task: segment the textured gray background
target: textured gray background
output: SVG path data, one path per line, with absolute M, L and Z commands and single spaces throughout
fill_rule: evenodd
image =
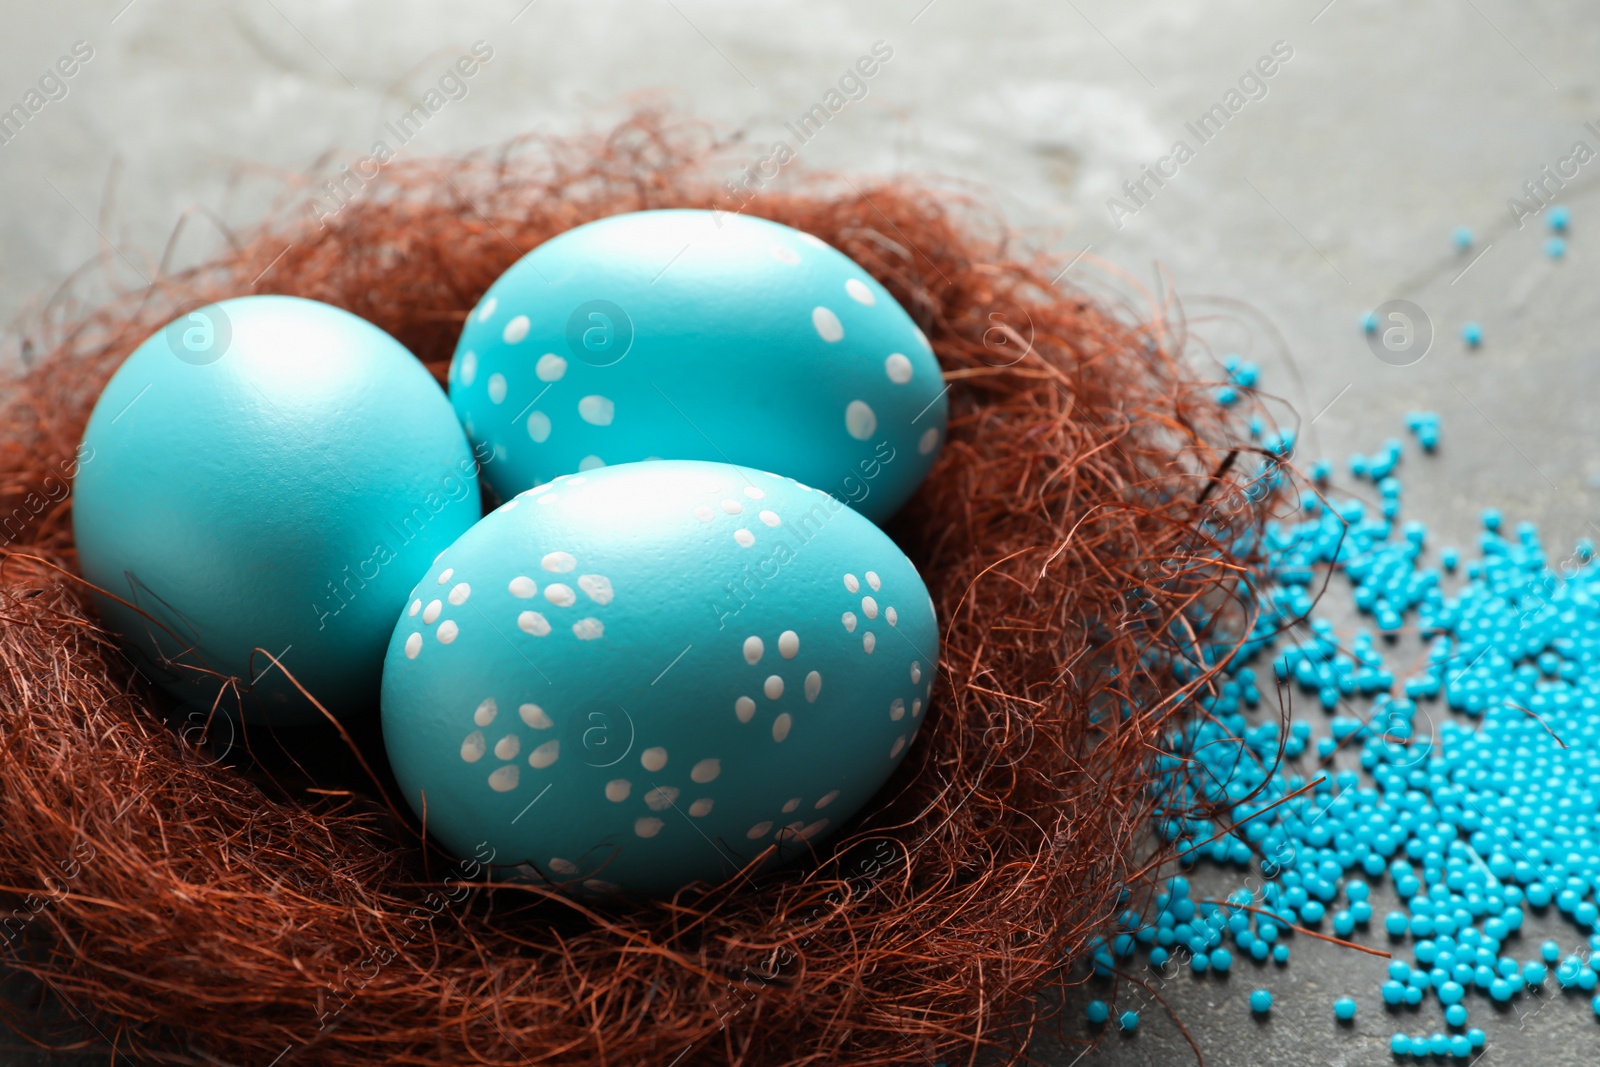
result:
M 684 111 L 748 133 L 753 160 L 879 39 L 895 50 L 867 93 L 803 148 L 799 165 L 863 172 L 914 171 L 970 182 L 1033 241 L 1078 261 L 1067 279 L 1145 306 L 1177 294 L 1196 337 L 1217 352 L 1242 350 L 1267 366 L 1265 384 L 1300 412 L 1306 456 L 1374 449 L 1414 406 L 1442 412 L 1445 446 L 1425 472 L 1408 459 L 1407 513 L 1461 540 L 1486 504 L 1541 523 L 1552 550 L 1600 529 L 1600 454 L 1593 449 L 1597 310 L 1595 160 L 1561 196 L 1575 212 L 1571 249 L 1560 264 L 1542 255 L 1543 226 L 1516 227 L 1505 203 L 1520 187 L 1600 122 L 1600 16 L 1576 0 L 1305 0 L 1267 5 L 1205 0 L 787 2 L 501 0 L 443 5 L 416 0 L 96 0 L 79 4 L 5 0 L 0 16 L 0 108 L 14 103 L 77 40 L 89 41 L 95 56 L 0 154 L 0 321 L 11 322 L 73 271 L 105 253 L 124 284 L 150 272 L 178 218 L 195 208 L 247 225 L 282 180 L 327 154 L 350 163 L 475 40 L 496 50 L 464 100 L 450 103 L 403 152 L 434 155 L 605 120 L 635 91 L 660 90 Z M 1162 989 L 1211 1063 L 1388 1063 L 1389 1022 L 1375 994 L 1383 962 L 1300 940 L 1288 969 L 1237 964 L 1231 980 L 1177 978 Z M 1104 201 L 1187 130 L 1277 40 L 1294 50 L 1267 86 L 1122 228 L 1112 226 Z M 1490 1062 L 1591 1063 L 1600 1060 L 1600 1031 L 1584 997 L 1557 998 L 1525 1021 L 1474 1002 L 1474 1022 L 1490 1031 Z M 1355 324 L 1362 311 L 1397 296 L 1426 308 L 1438 335 L 1426 359 L 1402 369 L 1378 362 Z M 1166 1065 L 1192 1057 L 1175 1028 L 1151 1008 L 1137 1039 L 1112 1035 L 1085 1063 Z M 175 249 L 179 265 L 218 250 L 216 230 L 197 218 Z M 1243 1001 L 1258 983 L 1279 994 L 1270 1022 L 1253 1021 Z M 1330 1002 L 1347 991 L 1363 1005 L 1355 1026 L 1334 1026 Z M 1399 1015 L 1407 1033 L 1442 1028 L 1435 1006 Z M 1458 223 L 1475 229 L 1480 244 L 1462 257 L 1448 239 Z M 1457 339 L 1463 320 L 1482 322 L 1486 343 L 1470 352 Z M 1073 1063 L 1083 1050 L 1041 1042 L 1036 1052 L 1053 1063 Z M 0 1062 L 34 1062 L 19 1046 L 0 1045 Z

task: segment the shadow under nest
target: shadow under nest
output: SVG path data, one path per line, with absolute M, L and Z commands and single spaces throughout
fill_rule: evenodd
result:
M 348 309 L 394 335 L 442 380 L 465 316 L 504 269 L 547 238 L 600 216 L 665 206 L 737 209 L 712 177 L 730 147 L 701 126 L 642 113 L 601 134 L 535 139 L 455 160 L 396 161 L 331 217 L 283 208 L 211 264 L 170 274 L 151 263 L 152 284 L 88 307 L 67 287 L 42 310 L 0 399 L 0 513 L 10 539 L 0 569 L 0 889 L 28 918 L 15 961 L 138 1062 L 321 1064 L 886 1064 L 1012 1060 L 1051 1018 L 1048 991 L 1172 852 L 1149 834 L 1162 738 L 1193 716 L 1214 670 L 1176 675 L 1169 664 L 1249 629 L 1236 591 L 1258 564 L 1238 549 L 1265 520 L 1266 502 L 1233 515 L 1220 533 L 1211 502 L 1245 482 L 1238 423 L 1184 358 L 1185 335 L 1163 310 L 1143 320 L 1052 282 L 1062 264 L 1015 248 L 970 198 L 897 179 L 844 180 L 818 174 L 752 198 L 748 211 L 822 237 L 883 282 L 931 340 L 950 388 L 950 439 L 932 475 L 888 530 L 918 566 L 935 600 L 945 650 L 926 729 L 876 800 L 802 863 L 685 889 L 674 900 L 606 906 L 521 882 L 443 880 L 460 869 L 387 805 L 376 726 L 351 739 L 377 772 L 349 774 L 351 751 L 332 731 L 316 745 L 256 729 L 227 761 L 164 719 L 159 699 L 97 627 L 75 567 L 66 476 L 95 397 L 122 359 L 184 305 L 257 291 L 307 297 Z M 290 759 L 318 747 L 337 758 Z

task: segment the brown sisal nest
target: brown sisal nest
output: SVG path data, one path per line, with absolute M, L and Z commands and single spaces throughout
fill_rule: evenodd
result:
M 161 719 L 159 700 L 97 628 L 75 571 L 65 474 L 94 399 L 119 360 L 185 303 L 264 291 L 314 298 L 351 310 L 396 336 L 442 379 L 463 319 L 492 281 L 524 252 L 569 227 L 617 212 L 676 206 L 741 208 L 710 176 L 730 147 L 699 127 L 644 114 L 603 135 L 529 141 L 465 159 L 392 163 L 335 214 L 311 221 L 301 199 L 209 265 L 172 274 L 90 310 L 61 294 L 44 311 L 0 405 L 0 515 L 9 544 L 0 566 L 0 880 L 18 963 L 140 1062 L 289 1064 L 897 1064 L 1015 1057 L 1049 1014 L 1047 990 L 1167 854 L 1150 841 L 1152 759 L 1165 732 L 1198 712 L 1185 698 L 1211 681 L 1205 672 L 1180 683 L 1168 664 L 1229 623 L 1224 604 L 1253 567 L 1201 525 L 1225 517 L 1232 534 L 1260 527 L 1259 509 L 1217 506 L 1244 479 L 1233 429 L 1182 354 L 1186 341 L 1161 309 L 1145 323 L 1051 282 L 1061 265 L 1011 248 L 965 199 L 892 179 L 855 183 L 821 176 L 750 196 L 745 210 L 814 233 L 849 254 L 889 288 L 933 341 L 951 389 L 950 445 L 893 532 L 925 575 L 944 627 L 945 660 L 923 738 L 868 811 L 843 828 L 812 863 L 632 907 L 595 907 L 526 884 L 443 881 L 460 870 L 386 805 L 378 781 L 347 772 L 348 789 L 309 785 L 280 753 L 308 754 L 305 735 L 253 736 L 225 761 Z

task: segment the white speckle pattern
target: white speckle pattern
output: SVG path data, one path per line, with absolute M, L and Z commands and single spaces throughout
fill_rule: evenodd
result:
M 413 632 L 407 639 L 404 647 L 406 655 L 408 659 L 415 659 L 420 652 L 423 643 L 421 634 L 418 632 Z
M 570 861 L 560 857 L 552 857 L 548 865 L 551 871 L 554 873 L 566 876 L 574 875 L 578 873 L 578 867 Z
M 842 324 L 835 313 L 827 307 L 817 305 L 812 312 L 812 321 L 817 334 L 826 342 L 833 343 L 842 339 L 844 335 Z
M 830 791 L 817 800 L 814 805 L 814 810 L 820 810 L 826 807 L 834 801 L 840 795 L 840 791 L 836 789 Z
M 437 584 L 443 586 L 449 583 L 454 574 L 453 568 L 447 568 L 438 575 Z
M 910 668 L 910 677 L 913 684 L 917 684 L 921 681 L 922 673 L 919 661 L 913 661 Z
M 589 455 L 580 460 L 579 465 L 579 471 L 587 471 L 597 469 L 605 466 L 605 461 L 596 455 Z
M 550 383 L 560 380 L 564 375 L 567 369 L 567 361 L 562 357 L 553 353 L 546 353 L 540 357 L 535 366 L 535 374 L 539 381 Z
M 863 613 L 869 620 L 876 619 L 878 615 L 878 606 L 874 598 L 870 596 L 866 596 L 862 600 L 861 604 Z
M 572 630 L 575 636 L 580 640 L 586 641 L 600 639 L 604 634 L 604 625 L 600 620 L 592 617 L 585 617 L 572 625 Z
M 860 279 L 852 278 L 845 282 L 845 290 L 853 300 L 865 306 L 873 306 L 876 302 L 875 296 L 869 287 Z
M 859 591 L 860 585 L 858 580 L 855 575 L 851 573 L 846 573 L 843 578 L 844 585 L 848 592 L 853 594 Z
M 748 723 L 753 718 L 756 708 L 755 702 L 747 696 L 742 696 L 737 699 L 735 706 L 736 715 L 741 723 Z
M 468 350 L 462 354 L 458 378 L 462 385 L 471 386 L 475 381 L 477 369 L 477 357 L 474 351 Z
M 754 544 L 755 540 L 754 535 L 747 529 L 742 528 L 734 531 L 734 538 L 741 547 L 748 548 Z
M 720 774 L 720 760 L 715 758 L 709 758 L 700 761 L 694 765 L 690 773 L 691 780 L 699 784 L 707 784 L 716 779 Z
M 799 797 L 794 797 L 785 802 L 781 810 L 785 814 L 790 814 L 797 810 L 802 802 L 803 798 Z
M 631 793 L 631 783 L 626 779 L 613 779 L 605 787 L 605 795 L 608 800 L 617 803 L 625 802 Z
M 609 426 L 613 421 L 615 413 L 615 406 L 613 401 L 601 395 L 587 395 L 578 401 L 578 413 L 584 421 L 596 426 Z
M 869 587 L 874 592 L 881 590 L 881 579 L 875 572 L 870 570 L 865 573 L 865 578 Z
M 819 671 L 813 670 L 807 674 L 804 683 L 804 693 L 807 703 L 814 703 L 820 693 L 822 679 Z
M 572 588 L 562 583 L 552 583 L 544 588 L 544 596 L 552 604 L 558 607 L 571 607 L 576 601 L 576 594 Z
M 608 578 L 602 575 L 589 574 L 580 576 L 578 580 L 578 586 L 590 599 L 603 606 L 611 603 L 614 598 L 614 590 Z
M 447 619 L 440 623 L 436 635 L 439 642 L 447 645 L 453 642 L 458 635 L 459 629 L 456 622 Z
M 731 499 L 727 499 L 721 502 L 721 508 L 726 514 L 735 515 L 742 513 L 743 506 L 739 501 Z
M 909 383 L 913 376 L 913 366 L 908 357 L 901 353 L 892 353 L 885 359 L 885 372 L 889 380 L 894 384 L 901 385 Z
M 898 758 L 905 748 L 906 744 L 906 737 L 902 733 L 896 740 L 893 745 L 889 754 L 889 758 L 893 759 Z
M 746 835 L 749 840 L 756 840 L 765 836 L 771 831 L 772 825 L 771 821 L 763 821 L 754 825 L 748 830 Z
M 896 610 L 892 605 L 885 609 L 884 615 L 886 620 L 890 626 L 897 626 L 898 615 Z
M 640 759 L 641 764 L 645 770 L 653 773 L 658 772 L 666 766 L 668 759 L 668 754 L 666 749 L 662 747 L 653 747 L 642 751 Z
M 531 323 L 526 315 L 519 315 L 512 318 L 505 326 L 502 333 L 503 340 L 509 344 L 517 344 L 527 337 Z
M 420 599 L 413 600 L 408 609 L 408 616 L 415 617 L 422 607 L 422 603 Z
M 713 799 L 709 798 L 702 798 L 694 801 L 689 807 L 688 812 L 692 817 L 703 817 L 710 814 L 714 805 Z
M 753 486 L 746 486 L 743 491 L 746 496 L 753 500 L 759 500 L 764 499 L 765 493 L 757 487 Z
M 479 310 L 477 315 L 477 319 L 480 323 L 485 322 L 493 315 L 497 307 L 498 302 L 496 297 L 490 296 L 484 301 Z
M 876 430 L 877 424 L 876 415 L 868 404 L 858 399 L 850 402 L 845 409 L 845 425 L 850 436 L 858 440 L 864 441 L 870 438 Z
M 530 703 L 524 703 L 518 707 L 519 716 L 524 723 L 531 728 L 541 730 L 553 728 L 554 723 L 540 706 Z
M 858 622 L 856 615 L 852 612 L 848 611 L 842 614 L 841 622 L 848 633 L 854 633 Z
M 709 523 L 714 517 L 714 513 L 710 507 L 701 504 L 694 509 L 694 516 L 702 522 Z
M 864 634 L 862 643 L 864 652 L 870 655 L 874 651 L 876 643 L 875 635 L 870 632 Z
M 769 527 L 775 528 L 781 524 L 781 518 L 774 512 L 770 510 L 762 510 L 759 514 L 760 521 Z
M 576 559 L 570 554 L 563 551 L 555 551 L 546 554 L 541 561 L 542 569 L 552 573 L 567 573 L 573 570 L 576 565 Z
M 528 760 L 529 765 L 536 769 L 544 769 L 552 765 L 558 760 L 560 751 L 560 743 L 558 739 L 545 742 L 532 750 L 529 755 Z
M 653 817 L 641 817 L 635 821 L 634 830 L 637 836 L 647 839 L 655 837 L 660 831 L 664 824 L 661 819 Z
M 768 676 L 763 685 L 764 694 L 770 699 L 775 700 L 780 699 L 784 691 L 784 682 L 781 676 L 775 674 Z
M 459 606 L 465 603 L 470 596 L 471 588 L 468 583 L 459 583 L 450 590 L 447 598 L 450 604 Z
M 519 781 L 519 768 L 514 764 L 508 764 L 497 769 L 488 776 L 488 783 L 490 788 L 498 792 L 507 792 L 516 788 Z
M 537 592 L 537 585 L 532 579 L 524 575 L 517 575 L 508 584 L 508 590 L 514 597 L 525 599 L 534 597 Z
M 493 373 L 488 380 L 487 392 L 491 402 L 498 405 L 505 400 L 507 393 L 507 383 L 503 374 Z
M 913 699 L 912 710 L 913 719 L 919 716 L 922 709 L 923 703 L 921 698 Z
M 494 750 L 496 757 L 502 760 L 510 760 L 515 758 L 520 750 L 520 738 L 515 734 L 507 734 L 496 743 Z
M 772 726 L 772 736 L 775 742 L 781 742 L 785 741 L 791 729 L 792 719 L 788 713 L 783 713 L 776 717 Z
M 473 718 L 476 725 L 480 727 L 486 727 L 492 724 L 498 715 L 498 706 L 494 698 L 490 697 L 482 701 L 475 710 Z
M 764 643 L 759 636 L 752 635 L 743 642 L 743 655 L 747 662 L 752 665 L 758 664 L 764 653 Z
M 770 250 L 772 256 L 780 262 L 790 266 L 797 265 L 800 261 L 800 256 L 793 250 L 783 245 L 773 245 Z
M 551 431 L 551 421 L 547 414 L 540 411 L 533 411 L 527 418 L 526 425 L 529 436 L 535 443 L 543 443 L 549 438 Z
M 923 433 L 919 441 L 918 448 L 919 453 L 923 455 L 931 454 L 939 444 L 939 429 L 931 427 Z
M 653 788 L 645 794 L 643 798 L 645 803 L 650 810 L 658 812 L 666 810 L 674 805 L 680 792 L 677 787 L 667 786 Z
M 889 714 L 892 721 L 898 721 L 905 715 L 905 706 L 903 698 L 896 698 L 892 703 L 889 710 Z
M 422 614 L 422 619 L 425 624 L 432 624 L 438 620 L 442 610 L 442 602 L 436 599 L 429 602 Z
M 534 636 L 541 637 L 547 636 L 551 631 L 551 627 L 547 619 L 540 612 L 530 611 L 524 611 L 519 614 L 517 621 L 518 627 L 524 632 Z
M 784 659 L 793 659 L 798 653 L 800 645 L 798 634 L 792 630 L 786 630 L 780 635 L 778 643 L 779 652 Z
M 474 763 L 480 760 L 486 752 L 486 741 L 482 730 L 472 731 L 463 741 L 460 750 L 460 755 L 463 761 L 470 763 Z

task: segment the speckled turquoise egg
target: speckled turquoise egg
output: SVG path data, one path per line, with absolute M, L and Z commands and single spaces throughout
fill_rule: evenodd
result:
M 694 880 L 719 881 L 772 846 L 779 861 L 803 854 L 862 806 L 902 760 L 926 718 L 939 644 L 931 599 L 913 565 L 879 528 L 827 494 L 773 474 L 700 460 L 631 463 L 560 478 L 506 502 L 448 548 L 416 586 L 391 638 L 383 682 L 383 735 L 402 794 L 446 848 L 582 891 L 665 895 Z
M 767 220 L 711 211 L 659 210 L 613 216 L 562 233 L 525 256 L 494 283 L 467 320 L 450 373 L 450 397 L 471 438 L 493 452 L 487 478 L 504 499 L 560 475 L 649 458 L 721 460 L 780 473 L 829 492 L 875 521 L 883 521 L 904 503 L 929 471 L 943 442 L 948 412 L 940 370 L 924 335 L 888 291 L 852 260 L 813 236 Z
M 192 310 L 143 343 L 110 379 L 87 424 L 74 489 L 74 531 L 83 575 L 119 599 L 97 598 L 102 618 L 136 654 L 143 671 L 185 699 L 209 708 L 221 684 L 198 668 L 238 678 L 247 719 L 279 723 L 313 720 L 321 715 L 257 647 L 272 654 L 335 715 L 376 712 L 384 655 L 396 610 L 430 561 L 474 523 L 481 513 L 475 460 L 444 393 L 423 366 L 389 334 L 347 312 L 311 300 L 253 295 Z

